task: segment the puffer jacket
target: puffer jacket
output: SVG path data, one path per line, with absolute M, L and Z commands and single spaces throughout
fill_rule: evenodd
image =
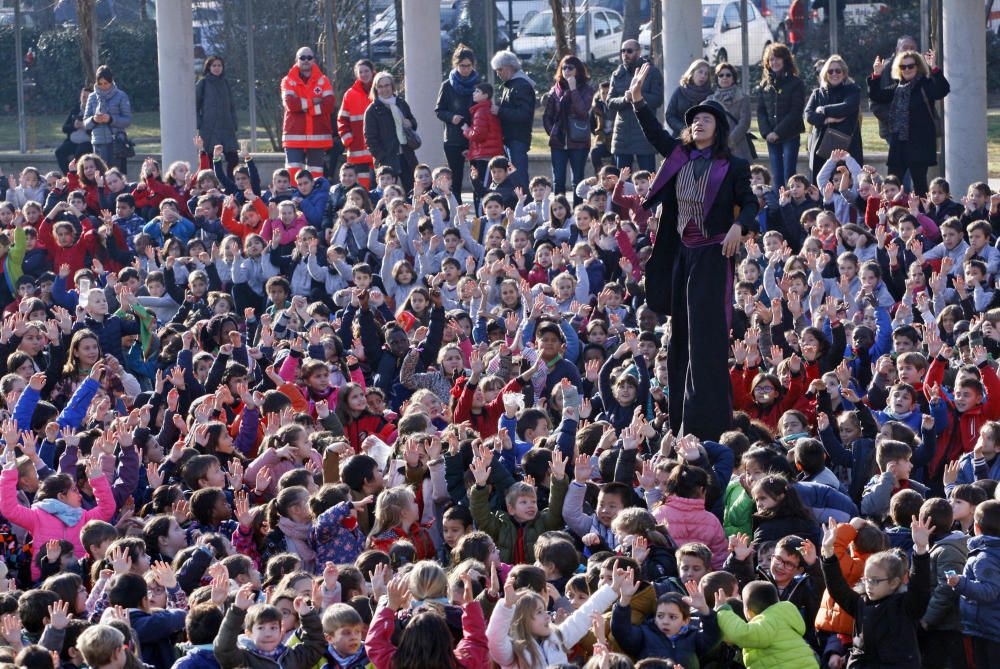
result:
M 960 608 L 963 634 L 985 638 L 994 643 L 1000 642 L 1000 537 L 984 535 L 968 539 L 969 556 L 959 583 L 955 590 L 961 595 Z
M 73 546 L 74 555 L 81 559 L 88 555 L 80 539 L 80 531 L 89 520 L 110 521 L 116 511 L 116 507 L 110 485 L 104 474 L 90 480 L 98 505 L 91 510 L 84 510 L 78 522 L 70 527 L 57 517 L 39 508 L 31 508 L 23 506 L 18 502 L 17 491 L 18 472 L 16 468 L 4 469 L 0 477 L 0 512 L 6 519 L 30 532 L 38 547 L 52 539 L 68 540 Z M 38 579 L 42 575 L 37 562 L 33 560 L 31 565 L 32 579 Z
M 717 612 L 718 624 L 725 642 L 738 646 L 743 649 L 743 663 L 747 669 L 818 669 L 818 664 L 812 650 L 803 638 L 805 623 L 795 606 L 788 602 L 780 602 L 769 607 L 746 622 L 735 613 L 728 604 Z
M 728 542 L 721 523 L 717 517 L 705 509 L 704 499 L 691 499 L 674 496 L 669 497 L 653 512 L 658 522 L 667 524 L 672 539 L 680 546 L 692 542 L 703 543 L 712 550 L 712 570 L 722 569 L 728 550 Z
M 961 621 L 958 592 L 947 584 L 946 571 L 962 572 L 969 554 L 968 536 L 960 531 L 954 531 L 935 541 L 930 551 L 931 575 L 935 582 L 927 609 L 921 621 L 927 630 L 946 630 L 957 631 L 961 630 Z
M 870 554 L 860 553 L 851 553 L 849 547 L 857 535 L 857 530 L 847 522 L 838 525 L 835 535 L 834 552 L 838 559 L 841 571 L 849 586 L 853 587 L 863 575 L 865 563 Z M 828 592 L 824 591 L 815 623 L 815 628 L 820 631 L 848 635 L 852 634 L 854 619 L 849 615 L 836 603 Z
M 780 141 L 786 141 L 796 137 L 805 130 L 803 115 L 805 104 L 805 87 L 803 81 L 797 76 L 783 73 L 773 74 L 772 82 L 761 86 L 759 90 L 757 114 L 759 131 L 765 137 L 772 132 L 777 134 Z
M 655 658 L 668 658 L 689 669 L 700 669 L 699 657 L 716 645 L 720 637 L 716 613 L 711 610 L 708 615 L 692 621 L 677 635 L 669 637 L 658 628 L 654 616 L 638 626 L 632 625 L 631 614 L 631 607 L 615 604 L 612 613 L 612 630 L 616 640 L 626 654 L 636 659 Z
M 488 99 L 470 106 L 471 122 L 462 132 L 464 136 L 468 141 L 468 160 L 488 160 L 494 156 L 503 155 L 503 136 L 499 119 L 491 111 L 491 103 Z
M 244 630 L 245 610 L 232 605 L 227 612 L 214 643 L 214 651 L 222 669 L 307 669 L 320 660 L 326 649 L 326 645 L 319 616 L 315 610 L 301 617 L 301 626 L 305 633 L 300 644 L 285 648 L 276 658 L 257 650 L 249 639 L 240 633 Z
M 84 126 L 86 130 L 91 132 L 91 142 L 94 146 L 109 144 L 113 142 L 115 134 L 123 131 L 131 125 L 132 119 L 132 113 L 130 101 L 128 95 L 116 86 L 110 94 L 102 95 L 100 91 L 93 91 L 88 98 L 84 114 Z M 97 123 L 94 118 L 99 113 L 109 114 L 110 118 L 109 123 Z

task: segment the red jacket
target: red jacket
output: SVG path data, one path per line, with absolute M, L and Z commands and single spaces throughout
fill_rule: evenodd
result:
M 984 364 L 979 367 L 986 395 L 979 405 L 963 413 L 959 412 L 950 397 L 942 391 L 941 396 L 948 406 L 948 422 L 938 439 L 938 445 L 929 467 L 930 474 L 935 475 L 940 471 L 944 464 L 958 459 L 962 454 L 972 452 L 978 439 L 981 428 L 987 421 L 1000 419 L 1000 378 L 990 364 Z M 923 385 L 926 393 L 936 384 L 941 385 L 944 379 L 945 365 L 939 358 L 935 358 L 928 368 Z
M 804 376 L 802 373 L 792 376 L 789 388 L 785 392 L 777 401 L 768 407 L 760 407 L 756 402 L 751 391 L 751 384 L 757 373 L 756 369 L 741 369 L 734 366 L 729 373 L 732 386 L 734 409 L 745 411 L 752 420 L 759 420 L 773 430 L 777 429 L 781 417 L 785 411 L 795 408 L 803 393 Z
M 298 65 L 293 66 L 282 80 L 280 86 L 285 111 L 284 116 L 282 140 L 284 146 L 294 148 L 320 148 L 325 149 L 333 146 L 331 116 L 335 109 L 335 99 L 330 81 L 314 63 L 308 80 L 303 82 Z
M 381 416 L 374 415 L 366 410 L 356 419 L 344 421 L 344 433 L 356 453 L 362 452 L 361 445 L 368 436 L 376 436 L 389 445 L 394 441 L 396 433 L 396 426 Z
M 261 198 L 255 198 L 252 203 L 254 209 L 260 218 L 259 224 L 256 228 L 252 228 L 248 225 L 237 219 L 236 212 L 237 208 L 223 208 L 222 213 L 221 222 L 224 228 L 229 232 L 239 237 L 243 241 L 249 234 L 261 234 L 265 224 L 269 216 L 269 211 L 267 207 L 263 202 Z
M 468 160 L 488 160 L 495 156 L 504 154 L 503 145 L 503 139 L 500 122 L 497 116 L 491 112 L 491 100 L 484 100 L 473 105 L 469 110 L 473 121 L 463 131 L 464 136 L 469 140 Z
M 472 403 L 476 390 L 476 386 L 466 382 L 459 392 L 453 415 L 453 423 L 470 422 L 473 429 L 477 431 L 483 440 L 498 433 L 498 421 L 504 411 L 503 398 L 507 392 L 521 392 L 522 384 L 518 376 L 507 383 L 495 399 L 491 402 L 483 406 L 479 414 L 472 414 Z M 451 392 L 455 394 L 455 388 Z
M 416 547 L 416 560 L 433 560 L 436 556 L 434 544 L 427 529 L 415 522 L 407 532 L 399 527 L 394 527 L 379 534 L 369 537 L 369 548 L 387 553 L 393 544 L 402 539 L 410 542 Z
M 88 266 L 87 259 L 88 255 L 93 256 L 97 253 L 97 236 L 93 229 L 85 229 L 81 235 L 72 246 L 62 247 L 57 244 L 52 229 L 53 223 L 46 218 L 40 224 L 38 232 L 38 245 L 46 250 L 57 273 L 62 264 L 68 264 L 70 268 L 70 273 L 66 280 L 67 290 L 76 286 L 73 277 L 75 272 Z
M 165 183 L 158 178 L 147 178 L 138 183 L 133 193 L 137 208 L 146 207 L 152 207 L 158 209 L 163 200 L 171 198 L 177 201 L 182 214 L 186 216 L 190 214 L 187 210 L 187 202 L 182 200 L 181 196 L 173 186 Z
M 97 185 L 88 185 L 81 182 L 76 172 L 70 171 L 67 175 L 67 187 L 65 191 L 67 195 L 71 192 L 77 190 L 83 191 L 85 195 L 86 212 L 99 217 L 101 213 L 100 198 L 100 190 Z
M 366 143 L 364 135 L 364 114 L 371 102 L 368 91 L 360 80 L 356 80 L 354 84 L 344 94 L 337 122 L 338 132 L 345 149 L 348 163 L 373 165 L 373 160 Z

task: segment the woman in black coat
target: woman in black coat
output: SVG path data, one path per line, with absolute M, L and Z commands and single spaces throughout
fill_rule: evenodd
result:
M 893 62 L 893 77 L 897 82 L 886 89 L 880 86 L 884 65 L 881 56 L 876 57 L 873 67 L 873 74 L 868 80 L 869 97 L 872 102 L 889 104 L 889 152 L 887 166 L 889 173 L 903 179 L 908 170 L 911 176 L 914 194 L 925 195 L 928 190 L 927 172 L 929 167 L 937 164 L 937 149 L 936 130 L 939 120 L 933 106 L 934 102 L 944 98 L 950 91 L 950 85 L 939 68 L 935 67 L 935 53 L 931 50 L 924 57 L 914 51 L 906 51 L 896 56 Z
M 374 76 L 370 95 L 372 102 L 364 113 L 364 134 L 366 143 L 377 167 L 384 165 L 390 166 L 399 177 L 404 191 L 411 192 L 414 183 L 413 172 L 417 163 L 414 151 L 407 147 L 406 130 L 416 130 L 417 122 L 405 100 L 395 94 L 393 75 L 386 72 L 380 72 Z
M 453 69 L 440 87 L 434 114 L 444 123 L 444 150 L 449 167 L 452 173 L 452 192 L 460 203 L 463 185 L 463 177 L 465 165 L 465 154 L 469 145 L 462 131 L 463 125 L 472 125 L 470 109 L 473 103 L 472 96 L 474 88 L 481 80 L 475 69 L 475 55 L 472 49 L 461 43 L 455 48 L 452 57 Z
M 778 186 L 787 186 L 789 180 L 797 171 L 797 163 L 800 144 L 800 133 L 804 131 L 803 113 L 805 102 L 805 87 L 799 75 L 794 57 L 788 47 L 779 43 L 771 43 L 765 50 L 763 61 L 764 69 L 759 91 L 757 113 L 759 129 L 767 143 L 772 180 Z
M 231 177 L 233 168 L 239 163 L 237 137 L 237 118 L 233 95 L 230 83 L 224 75 L 224 60 L 217 56 L 211 56 L 205 60 L 202 78 L 196 83 L 196 110 L 198 131 L 205 147 L 210 153 L 213 146 L 223 145 L 227 166 L 227 172 Z
M 829 151 L 819 152 L 827 133 L 832 130 L 847 137 L 846 143 L 832 147 L 836 149 L 846 149 L 858 164 L 864 164 L 859 117 L 861 88 L 850 78 L 847 64 L 840 55 L 832 55 L 825 62 L 820 73 L 820 86 L 813 90 L 805 109 L 806 119 L 812 127 L 808 142 L 810 168 L 814 184 L 820 170 L 829 156 Z M 821 190 L 824 184 L 818 184 Z
M 690 433 L 704 440 L 716 440 L 732 423 L 731 392 L 719 386 L 728 382 L 729 322 L 731 317 L 734 262 L 743 236 L 757 230 L 758 200 L 751 190 L 749 161 L 731 156 L 728 147 L 729 132 L 726 111 L 717 101 L 707 101 L 686 111 L 687 126 L 678 140 L 665 130 L 643 99 L 642 88 L 651 67 L 647 62 L 632 79 L 629 90 L 636 115 L 646 139 L 665 158 L 642 205 L 648 209 L 664 205 L 652 256 L 646 265 L 646 302 L 654 311 L 673 316 L 668 359 L 670 422 L 675 434 Z M 678 222 L 682 211 L 686 220 Z

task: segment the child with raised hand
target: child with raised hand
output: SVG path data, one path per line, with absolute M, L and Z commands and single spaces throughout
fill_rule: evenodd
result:
M 906 560 L 894 551 L 883 551 L 870 556 L 865 565 L 863 578 L 864 592 L 860 594 L 851 589 L 844 577 L 835 550 L 837 524 L 832 518 L 824 529 L 822 548 L 822 566 L 828 591 L 835 602 L 854 618 L 854 641 L 847 666 L 912 667 L 921 664 L 917 635 L 918 624 L 928 605 L 932 584 L 928 548 L 932 527 L 928 519 L 919 520 L 914 516 L 911 525 L 914 548 L 906 591 L 899 591 L 906 577 Z
M 256 597 L 253 585 L 248 583 L 238 590 L 234 604 L 227 612 L 214 644 L 215 655 L 222 669 L 234 669 L 238 667 L 267 666 L 275 664 L 282 669 L 308 669 L 321 659 L 326 648 L 320 617 L 311 604 L 308 597 L 300 596 L 294 599 L 294 608 L 301 625 L 301 643 L 290 648 L 281 643 L 282 636 L 281 629 L 282 614 L 276 607 L 265 604 L 254 604 Z M 246 634 L 240 634 L 241 628 Z
M 490 658 L 504 669 L 544 669 L 550 665 L 568 662 L 568 653 L 590 630 L 592 614 L 606 611 L 621 590 L 626 577 L 626 570 L 614 569 L 611 584 L 603 585 L 581 606 L 559 624 L 553 623 L 548 615 L 545 597 L 527 589 L 516 591 L 513 577 L 505 581 L 503 600 L 495 607 L 487 629 Z
M 960 606 L 963 633 L 971 638 L 976 666 L 996 666 L 1000 653 L 1000 637 L 996 630 L 996 622 L 1000 613 L 1000 518 L 1000 500 L 989 500 L 976 507 L 974 528 L 976 536 L 968 540 L 969 556 L 962 574 L 949 575 L 946 582 L 961 595 Z
M 464 585 L 462 601 L 462 640 L 454 647 L 446 619 L 436 609 L 423 610 L 412 617 L 399 636 L 398 644 L 392 642 L 396 613 L 408 605 L 411 599 L 407 576 L 396 575 L 387 585 L 387 596 L 382 598 L 372 620 L 365 643 L 369 658 L 375 669 L 415 669 L 426 667 L 477 669 L 487 666 L 488 656 L 485 622 L 480 604 L 474 600 L 471 577 L 467 573 L 461 577 Z
M 631 599 L 638 589 L 633 570 L 627 570 L 620 588 L 620 596 L 612 611 L 611 628 L 615 639 L 624 652 L 637 661 L 649 657 L 668 658 L 685 666 L 699 667 L 699 657 L 705 654 L 718 642 L 720 635 L 716 615 L 708 606 L 703 593 L 693 581 L 686 584 L 688 596 L 670 592 L 658 597 L 654 616 L 648 619 L 640 626 L 633 626 L 631 619 Z M 691 608 L 699 612 L 700 618 L 696 624 L 692 624 Z

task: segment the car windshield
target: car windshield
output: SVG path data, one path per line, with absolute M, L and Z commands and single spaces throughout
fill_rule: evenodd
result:
M 549 36 L 554 35 L 551 12 L 540 12 L 532 17 L 525 25 L 521 34 L 525 36 Z
M 719 9 L 719 4 L 702 4 L 702 25 L 703 29 L 708 28 L 713 28 L 715 25 L 716 19 Z

